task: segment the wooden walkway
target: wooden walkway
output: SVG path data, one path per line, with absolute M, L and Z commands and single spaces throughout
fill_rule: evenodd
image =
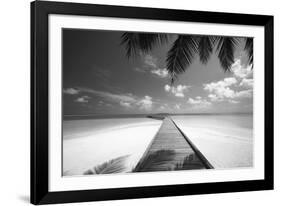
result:
M 213 168 L 207 160 L 200 152 L 182 132 L 170 118 L 166 117 L 163 122 L 158 132 L 148 147 L 146 151 L 134 170 L 134 172 L 145 172 L 175 170 L 205 169 Z

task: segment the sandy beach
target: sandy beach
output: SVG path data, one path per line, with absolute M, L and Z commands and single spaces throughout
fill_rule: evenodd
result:
M 154 136 L 157 132 L 162 122 L 162 121 L 145 118 L 137 118 L 135 119 L 107 120 L 108 124 L 106 125 L 106 121 L 102 120 L 103 126 L 95 123 L 101 120 L 83 120 L 67 121 L 66 125 L 63 126 L 69 129 L 72 128 L 72 131 L 68 131 L 64 137 L 63 142 L 63 174 L 67 176 L 78 175 L 83 175 L 88 170 L 107 161 L 120 157 L 125 157 L 124 160 L 125 167 L 123 172 L 127 172 L 132 170 L 140 159 Z M 96 126 L 99 129 L 95 130 Z
M 248 115 L 216 116 L 204 116 L 204 119 L 200 116 L 194 116 L 174 116 L 173 118 L 175 122 L 185 134 L 196 146 L 208 160 L 216 169 L 222 168 L 253 167 L 253 143 L 254 145 L 252 126 L 252 116 Z

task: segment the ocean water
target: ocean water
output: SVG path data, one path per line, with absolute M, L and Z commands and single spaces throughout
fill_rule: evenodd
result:
M 174 116 L 171 117 L 177 125 L 194 144 L 215 168 L 226 168 L 249 167 L 253 167 L 253 147 L 254 143 L 253 132 L 253 116 L 250 114 L 240 114 L 238 115 L 196 115 Z

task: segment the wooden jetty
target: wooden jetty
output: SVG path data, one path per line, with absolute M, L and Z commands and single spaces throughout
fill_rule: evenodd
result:
M 159 130 L 153 139 L 145 152 L 143 156 L 135 168 L 133 172 L 150 172 L 155 171 L 178 170 L 204 169 L 209 169 L 213 168 L 212 166 L 199 150 L 192 143 L 177 126 L 170 117 L 165 117 L 161 126 Z

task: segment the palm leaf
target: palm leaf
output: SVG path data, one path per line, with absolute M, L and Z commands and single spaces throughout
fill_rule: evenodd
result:
M 149 154 L 145 159 L 141 160 L 133 170 L 133 172 L 146 172 L 148 167 L 150 171 L 155 171 L 172 170 L 171 166 L 170 163 L 173 162 L 175 155 L 175 151 L 173 150 L 159 150 Z
M 198 51 L 198 40 L 199 39 L 194 36 L 190 35 L 179 35 L 179 36 L 175 41 L 168 53 L 166 61 L 167 65 L 167 69 L 172 78 L 172 84 L 176 77 L 178 76 L 176 75 L 183 73 L 190 64 L 192 63 L 194 56 Z
M 126 54 L 128 58 L 134 55 L 136 55 L 139 48 L 138 43 L 138 35 L 135 33 L 125 32 L 121 37 L 121 44 L 125 44 L 126 52 Z
M 184 158 L 182 162 L 177 163 L 174 169 L 175 170 L 189 170 L 198 169 L 202 169 L 206 168 L 202 165 L 201 161 L 198 160 L 198 157 L 195 156 L 197 155 L 191 154 L 189 155 L 188 155 Z
M 218 59 L 219 57 L 220 63 L 221 65 L 225 72 L 226 71 L 230 71 L 231 66 L 234 62 L 234 55 L 235 49 L 238 43 L 239 43 L 239 39 L 234 37 L 217 37 L 216 40 L 218 42 L 217 45 Z
M 167 42 L 169 38 L 168 34 L 164 34 L 158 33 L 157 34 L 153 33 L 139 33 L 125 32 L 121 37 L 121 44 L 125 44 L 126 46 L 127 55 L 128 59 L 129 57 L 137 55 L 139 50 L 140 51 L 146 53 L 152 50 L 155 46 L 160 45 Z
M 125 171 L 126 169 L 126 161 L 129 156 L 130 155 L 126 155 L 108 161 L 96 166 L 95 167 L 84 172 L 84 175 L 99 174 L 105 174 L 120 173 Z
M 216 39 L 212 36 L 201 36 L 198 45 L 198 49 L 200 60 L 203 64 L 206 64 L 208 61 L 212 53 L 215 40 Z
M 253 38 L 246 38 L 245 46 L 244 49 L 247 53 L 248 57 L 248 63 L 252 64 L 253 62 Z

